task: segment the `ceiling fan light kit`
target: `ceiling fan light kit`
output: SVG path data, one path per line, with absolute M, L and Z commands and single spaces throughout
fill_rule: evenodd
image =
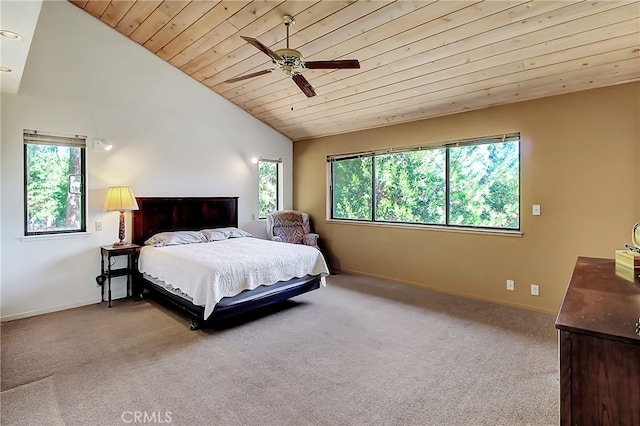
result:
M 294 17 L 285 14 L 283 21 L 286 28 L 286 48 L 274 51 L 269 48 L 256 39 L 245 36 L 241 36 L 244 40 L 258 49 L 270 57 L 275 67 L 270 69 L 259 71 L 234 78 L 224 81 L 227 83 L 232 83 L 254 77 L 270 73 L 278 69 L 282 71 L 286 76 L 290 77 L 307 97 L 317 96 L 315 90 L 298 69 L 356 69 L 361 67 L 357 59 L 341 60 L 317 61 L 304 61 L 303 57 L 300 51 L 289 48 L 289 26 L 295 23 Z

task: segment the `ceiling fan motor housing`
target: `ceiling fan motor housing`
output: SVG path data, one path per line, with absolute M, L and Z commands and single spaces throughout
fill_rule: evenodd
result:
M 274 52 L 283 59 L 280 61 L 272 61 L 276 66 L 284 71 L 286 75 L 291 75 L 294 69 L 303 67 L 304 62 L 303 61 L 302 55 L 298 50 L 292 49 L 279 49 Z

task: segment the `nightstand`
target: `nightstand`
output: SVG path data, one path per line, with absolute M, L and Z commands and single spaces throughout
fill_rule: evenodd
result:
M 118 246 L 101 246 L 101 275 L 96 278 L 97 282 L 101 287 L 101 301 L 104 301 L 104 284 L 107 283 L 108 299 L 108 307 L 111 308 L 111 278 L 119 276 L 127 276 L 127 297 L 133 290 L 131 286 L 132 282 L 132 276 L 137 266 L 137 256 L 140 246 L 133 244 Z M 127 266 L 123 268 L 115 269 L 110 268 L 112 264 L 111 259 L 119 256 L 127 256 Z

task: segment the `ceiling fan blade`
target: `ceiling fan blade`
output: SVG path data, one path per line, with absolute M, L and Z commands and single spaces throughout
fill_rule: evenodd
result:
M 245 41 L 252 45 L 266 54 L 276 61 L 279 61 L 283 59 L 277 54 L 266 46 L 256 39 L 249 37 L 245 36 L 241 36 Z
M 311 97 L 316 96 L 316 93 L 314 89 L 311 85 L 302 74 L 298 73 L 297 73 L 292 76 L 293 80 L 307 97 Z
M 304 64 L 305 68 L 310 69 L 355 69 L 360 68 L 359 60 L 354 59 L 344 60 L 322 61 L 305 61 Z
M 275 68 L 269 69 L 256 72 L 248 74 L 234 78 L 226 80 L 225 83 L 232 83 L 250 78 L 266 74 L 273 72 L 276 69 Z

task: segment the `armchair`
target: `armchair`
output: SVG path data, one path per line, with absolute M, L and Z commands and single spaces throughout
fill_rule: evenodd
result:
M 310 232 L 310 227 L 308 214 L 293 210 L 282 210 L 273 212 L 267 214 L 267 233 L 269 238 L 274 241 L 308 245 L 319 249 L 317 244 L 318 234 Z

